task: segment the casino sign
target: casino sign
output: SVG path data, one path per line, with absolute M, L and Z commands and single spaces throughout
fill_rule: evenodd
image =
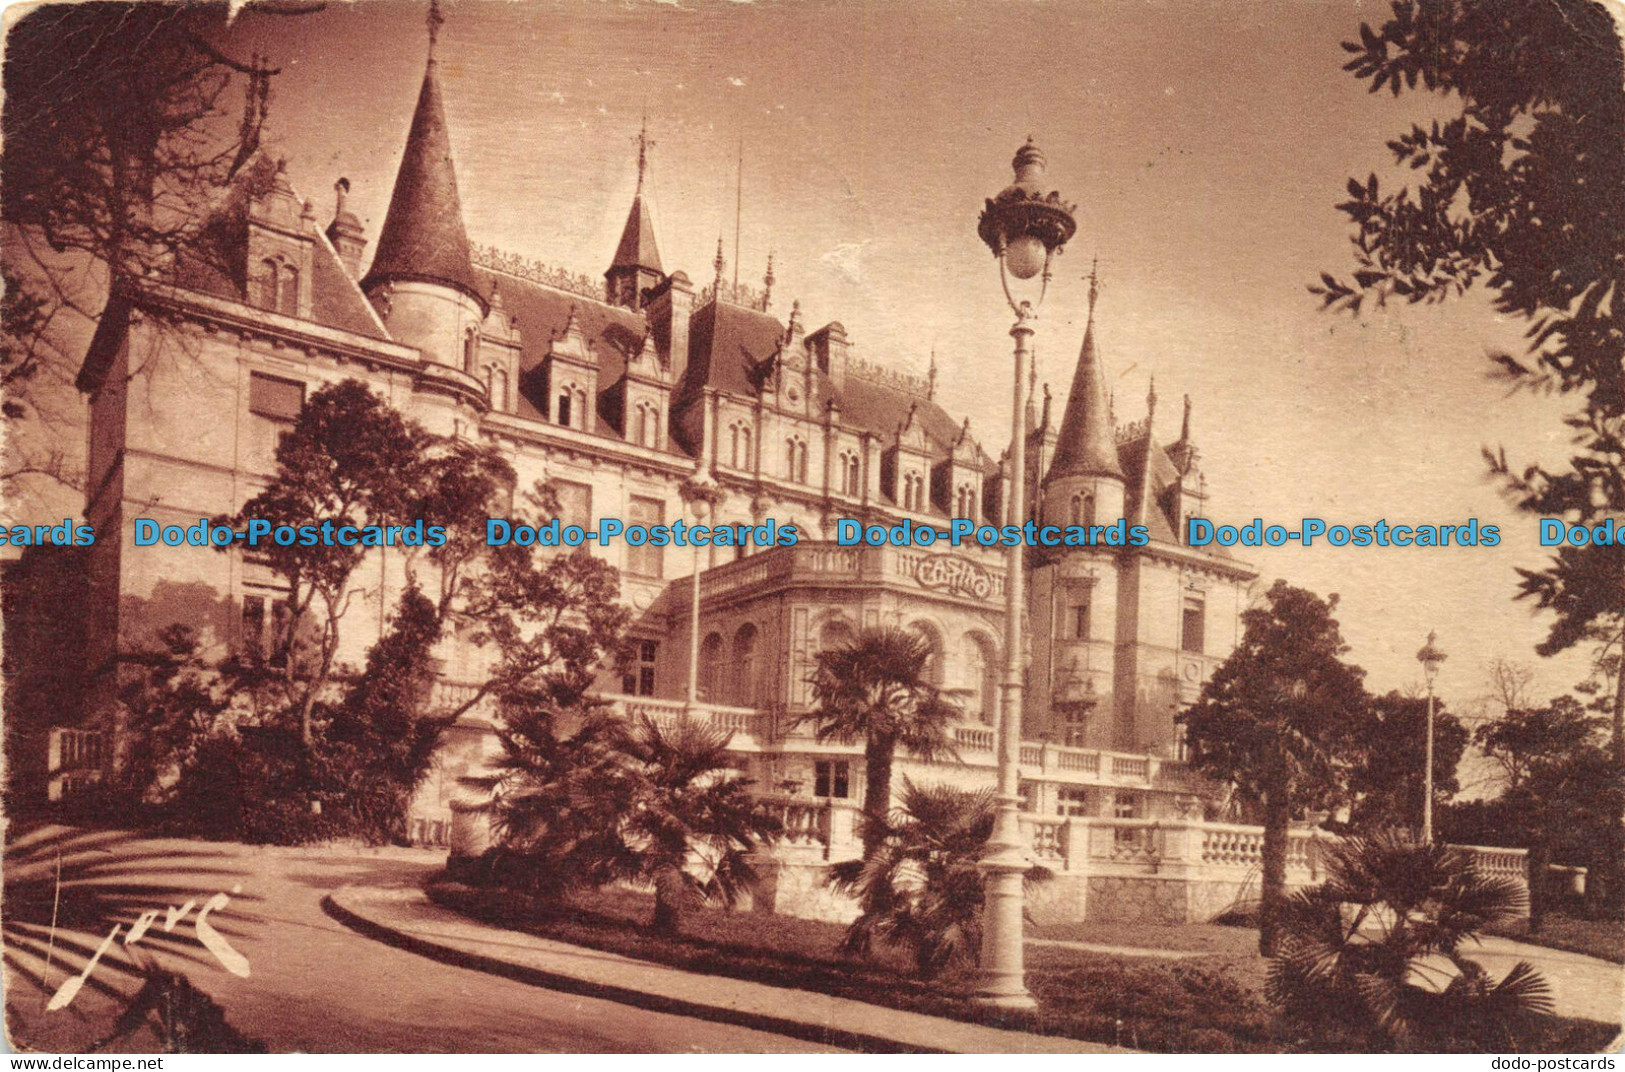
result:
M 919 560 L 915 570 L 915 580 L 921 587 L 957 596 L 964 596 L 979 600 L 987 600 L 995 594 L 996 579 L 983 567 L 973 561 L 952 555 L 944 554 L 924 557 Z

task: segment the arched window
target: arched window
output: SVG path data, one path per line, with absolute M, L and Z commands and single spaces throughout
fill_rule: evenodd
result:
M 636 436 L 639 445 L 649 447 L 659 447 L 658 414 L 653 406 L 646 402 L 640 402 L 637 407 Z
M 747 623 L 739 628 L 734 637 L 732 654 L 733 680 L 730 702 L 742 706 L 754 706 L 757 699 L 757 663 L 756 652 L 758 632 L 753 624 Z
M 1076 494 L 1071 497 L 1070 506 L 1069 523 L 1074 526 L 1082 524 L 1082 506 L 1083 498 L 1080 494 Z
M 736 424 L 731 427 L 731 465 L 737 469 L 747 470 L 751 468 L 751 429 L 743 424 Z
M 560 392 L 557 402 L 558 406 L 556 417 L 557 423 L 563 426 L 570 426 L 572 422 L 572 392 L 566 389 Z
M 819 633 L 818 650 L 822 652 L 837 650 L 851 643 L 854 637 L 853 630 L 848 623 L 839 619 L 825 623 Z
M 492 364 L 486 367 L 486 382 L 488 393 L 488 399 L 492 409 L 505 412 L 508 408 L 508 377 L 506 371 Z
M 808 444 L 803 441 L 797 441 L 795 468 L 795 479 L 803 483 L 807 482 L 808 470 Z
M 1081 524 L 1086 527 L 1092 527 L 1095 523 L 1095 501 L 1093 495 L 1083 495 L 1082 512 L 1082 519 Z
M 278 311 L 291 316 L 297 316 L 299 312 L 299 273 L 296 269 L 284 264 L 281 268 L 280 277 L 280 298 L 276 306 Z
M 706 636 L 701 645 L 699 663 L 698 695 L 700 700 L 713 703 L 717 698 L 719 679 L 722 664 L 724 643 L 721 634 L 714 632 Z
M 848 451 L 843 451 L 839 457 L 841 473 L 841 493 L 857 497 L 860 493 L 861 483 L 859 458 L 856 454 Z
M 786 440 L 785 462 L 786 468 L 786 478 L 793 481 L 798 479 L 798 441 L 795 437 L 791 437 Z
M 278 307 L 279 295 L 279 266 L 274 259 L 266 259 L 261 263 L 257 283 L 257 292 L 254 296 L 254 304 L 267 310 L 276 311 Z
M 934 627 L 924 622 L 915 622 L 908 628 L 925 639 L 930 646 L 931 652 L 926 664 L 925 677 L 930 683 L 940 687 L 943 683 L 943 647 L 941 635 Z
M 465 330 L 463 342 L 463 369 L 471 375 L 475 373 L 478 347 L 476 331 L 472 328 Z

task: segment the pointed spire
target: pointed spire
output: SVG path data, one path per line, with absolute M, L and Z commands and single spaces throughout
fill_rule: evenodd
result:
M 443 284 L 468 294 L 485 307 L 485 301 L 473 269 L 461 208 L 435 56 L 439 29 L 444 20 L 437 3 L 431 3 L 429 18 L 430 49 L 424 77 L 384 225 L 378 239 L 374 260 L 362 285 L 368 290 L 389 280 L 413 280 Z
M 934 346 L 930 354 L 927 376 L 927 390 L 926 396 L 929 401 L 934 398 L 938 374 L 938 370 Z
M 638 165 L 636 195 L 641 196 L 644 185 L 648 160 L 648 150 L 653 147 L 655 143 L 647 137 L 647 116 L 644 114 L 639 133 L 635 140 L 638 146 Z
M 646 120 L 635 140 L 638 147 L 638 171 L 637 188 L 630 212 L 608 274 L 613 274 L 618 269 L 644 269 L 663 274 L 653 228 L 652 217 L 644 202 L 643 191 L 648 161 L 648 150 L 656 144 L 647 137 Z
M 430 0 L 427 22 L 429 45 L 429 62 L 434 62 L 440 27 L 444 24 L 445 20 L 439 8 L 438 0 Z
M 1137 510 L 1138 521 L 1142 524 L 1146 522 L 1154 505 L 1156 490 L 1154 455 L 1157 449 L 1154 430 L 1156 404 L 1157 400 L 1153 377 L 1147 399 L 1148 410 L 1145 422 L 1145 438 L 1143 459 L 1141 464 Z
M 1095 352 L 1092 309 L 1059 433 L 1055 455 L 1046 480 L 1065 475 L 1097 475 L 1124 478 L 1118 458 L 1102 373 Z
M 776 281 L 773 269 L 774 257 L 771 249 L 768 255 L 766 269 L 763 281 L 764 286 L 761 311 L 766 312 L 770 309 L 772 289 Z
M 1197 451 L 1192 441 L 1191 432 L 1192 404 L 1191 398 L 1188 394 L 1184 396 L 1184 405 L 1180 438 L 1167 452 L 1182 476 L 1189 472 L 1197 457 Z

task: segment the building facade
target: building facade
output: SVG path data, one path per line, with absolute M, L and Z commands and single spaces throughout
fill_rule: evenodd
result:
M 335 212 L 324 224 L 275 161 L 260 156 L 243 170 L 206 230 L 210 248 L 181 264 L 174 279 L 114 297 L 79 375 L 92 412 L 86 517 L 100 535 L 84 567 L 94 611 L 87 659 L 99 672 L 99 711 L 111 712 L 122 662 L 152 648 L 161 629 L 184 621 L 218 652 L 263 648 L 287 621 L 284 584 L 250 555 L 132 543 L 129 520 L 141 515 L 169 524 L 234 513 L 273 476 L 278 438 L 321 385 L 356 378 L 432 432 L 500 447 L 525 485 L 550 482 L 566 524 L 609 516 L 651 525 L 689 515 L 682 488 L 699 471 L 722 489 L 714 522 L 798 527 L 798 545 L 772 548 L 595 548 L 621 575 L 622 597 L 635 614 L 633 663 L 600 678 L 602 696 L 626 715 L 703 718 L 731 731 L 741 766 L 789 823 L 761 903 L 786 910 L 840 916 L 843 907 L 819 901 L 819 866 L 846 853 L 863 778 L 861 745 L 819 744 L 801 727 L 815 655 L 876 624 L 912 628 L 930 640 L 937 683 L 963 697 L 965 716 L 954 732 L 962 763 L 898 762 L 913 780 L 992 785 L 997 680 L 1003 661 L 1005 560 L 999 550 L 837 546 L 835 522 L 1004 523 L 1009 474 L 1000 456 L 934 400 L 939 371 L 911 378 L 863 356 L 855 334 L 775 298 L 771 262 L 761 291 L 727 284 L 720 245 L 707 285 L 663 264 L 643 188 L 646 143 L 640 140 L 639 183 L 622 237 L 601 277 L 582 276 L 470 243 L 464 228 L 433 45 L 386 219 L 372 246 L 337 182 Z M 1239 615 L 1255 573 L 1222 550 L 1186 546 L 1179 530 L 1206 498 L 1187 399 L 1178 440 L 1158 442 L 1154 394 L 1143 418 L 1119 427 L 1108 407 L 1095 339 L 1092 309 L 1063 415 L 1053 422 L 1048 389 L 1027 406 L 1027 503 L 1044 524 L 1144 524 L 1150 543 L 1031 551 L 1021 770 L 1035 852 L 1080 875 L 1160 865 L 1171 829 L 1189 829 L 1200 858 L 1221 796 L 1184 769 L 1176 715 L 1239 639 Z M 413 807 L 412 836 L 429 845 L 479 837 L 458 805 L 496 747 L 489 710 L 475 708 L 449 731 L 439 765 Z M 341 660 L 356 664 L 384 629 L 406 577 L 409 549 L 377 548 L 358 571 L 362 586 L 343 622 Z M 451 706 L 469 695 L 484 655 L 449 639 L 435 701 Z M 690 646 L 698 643 L 697 704 L 688 704 Z M 1083 914 L 1084 894 L 1061 893 L 1063 913 Z M 700 588 L 697 623 L 690 604 L 695 572 Z M 1118 902 L 1161 904 L 1131 891 Z

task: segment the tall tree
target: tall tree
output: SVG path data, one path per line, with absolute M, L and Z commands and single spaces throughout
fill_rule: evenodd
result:
M 958 758 L 951 744 L 950 727 L 960 710 L 930 679 L 929 665 L 934 652 L 928 640 L 917 632 L 896 628 L 862 630 L 849 644 L 817 654 L 817 665 L 811 680 L 814 708 L 800 720 L 813 725 L 817 741 L 865 742 L 865 785 L 862 829 L 863 859 L 869 859 L 885 835 L 891 802 L 892 773 L 899 746 L 928 761 L 945 755 Z
M 1625 804 L 1621 773 L 1600 743 L 1606 720 L 1593 717 L 1573 697 L 1561 696 L 1542 707 L 1511 708 L 1501 718 L 1478 727 L 1473 738 L 1480 749 L 1501 767 L 1507 787 L 1488 809 L 1499 820 L 1496 834 L 1505 842 L 1528 849 L 1532 889 L 1530 927 L 1538 929 L 1548 908 L 1545 884 L 1541 880 L 1553 860 L 1584 864 L 1592 873 L 1607 876 L 1613 845 L 1612 831 Z
M 240 532 L 256 519 L 276 527 L 330 523 L 336 528 L 408 523 L 428 474 L 423 461 L 428 443 L 427 435 L 359 381 L 349 380 L 321 388 L 309 397 L 292 430 L 285 434 L 275 453 L 279 469 L 268 486 L 248 501 L 229 523 Z M 339 625 L 352 600 L 351 577 L 371 548 L 360 543 L 296 539 L 288 543 L 262 537 L 256 550 L 289 585 L 289 626 L 277 640 L 276 661 L 283 665 L 291 705 L 297 712 L 302 740 L 308 748 L 313 742 L 311 713 L 331 678 L 339 642 Z M 314 632 L 311 651 L 300 650 L 309 633 Z
M 1391 691 L 1383 696 L 1373 697 L 1367 710 L 1364 737 L 1371 745 L 1362 755 L 1362 761 L 1350 771 L 1351 821 L 1356 829 L 1371 832 L 1390 827 L 1414 829 L 1420 826 L 1423 808 L 1428 700 Z M 1456 772 L 1471 735 L 1463 724 L 1435 700 L 1433 783 L 1436 801 L 1461 791 Z
M 3 110 L 0 115 L 6 150 L 0 169 L 0 208 L 7 226 L 4 244 L 6 299 L 0 314 L 0 413 L 8 423 L 47 418 L 35 389 L 42 373 L 72 379 L 64 365 L 80 355 L 63 350 L 58 336 L 64 323 L 81 331 L 101 318 L 109 295 L 128 283 L 163 276 L 182 249 L 193 249 L 209 205 L 244 158 L 258 145 L 274 74 L 259 58 L 235 59 L 223 42 L 234 13 L 227 4 L 172 5 L 137 2 L 42 4 L 18 19 L 7 34 Z M 35 473 L 72 480 L 58 457 L 9 457 L 0 479 Z M 319 5 L 253 4 L 255 13 L 301 14 Z M 227 115 L 241 101 L 241 121 L 233 125 Z
M 1366 746 L 1362 732 L 1367 697 L 1362 686 L 1364 672 L 1338 658 L 1348 650 L 1333 614 L 1338 597 L 1326 599 L 1277 579 L 1260 603 L 1242 612 L 1244 634 L 1239 645 L 1205 685 L 1196 703 L 1181 715 L 1195 768 L 1228 782 L 1262 803 L 1264 814 L 1263 870 L 1261 886 L 1260 949 L 1265 956 L 1275 954 L 1280 906 L 1283 902 L 1290 821 L 1308 808 L 1340 798 Z
M 1346 68 L 1375 92 L 1424 90 L 1443 99 L 1456 117 L 1407 131 L 1388 143 L 1396 164 L 1412 169 L 1417 185 L 1383 188 L 1376 174 L 1348 183 L 1350 199 L 1338 206 L 1352 222 L 1355 270 L 1348 281 L 1324 272 L 1315 290 L 1329 306 L 1358 312 L 1366 301 L 1434 302 L 1481 284 L 1491 291 L 1497 311 L 1529 322 L 1527 355 L 1495 355 L 1496 369 L 1514 387 L 1573 394 L 1580 406 L 1565 419 L 1574 451 L 1567 468 L 1515 467 L 1502 448 L 1484 453 L 1517 506 L 1531 513 L 1586 522 L 1625 517 L 1625 260 L 1625 79 L 1625 58 L 1618 29 L 1607 8 L 1593 0 L 1555 0 L 1534 4 L 1502 4 L 1468 0 L 1394 0 L 1391 17 L 1380 26 L 1362 25 Z M 1536 650 L 1549 656 L 1583 643 L 1625 650 L 1625 550 L 1616 543 L 1564 548 L 1543 570 L 1521 570 L 1520 595 L 1555 613 L 1551 634 Z M 1625 678 L 1616 681 L 1612 755 L 1625 770 Z M 1625 877 L 1617 869 L 1608 879 L 1616 909 L 1625 909 Z M 1625 861 L 1625 828 L 1620 827 L 1613 857 Z

